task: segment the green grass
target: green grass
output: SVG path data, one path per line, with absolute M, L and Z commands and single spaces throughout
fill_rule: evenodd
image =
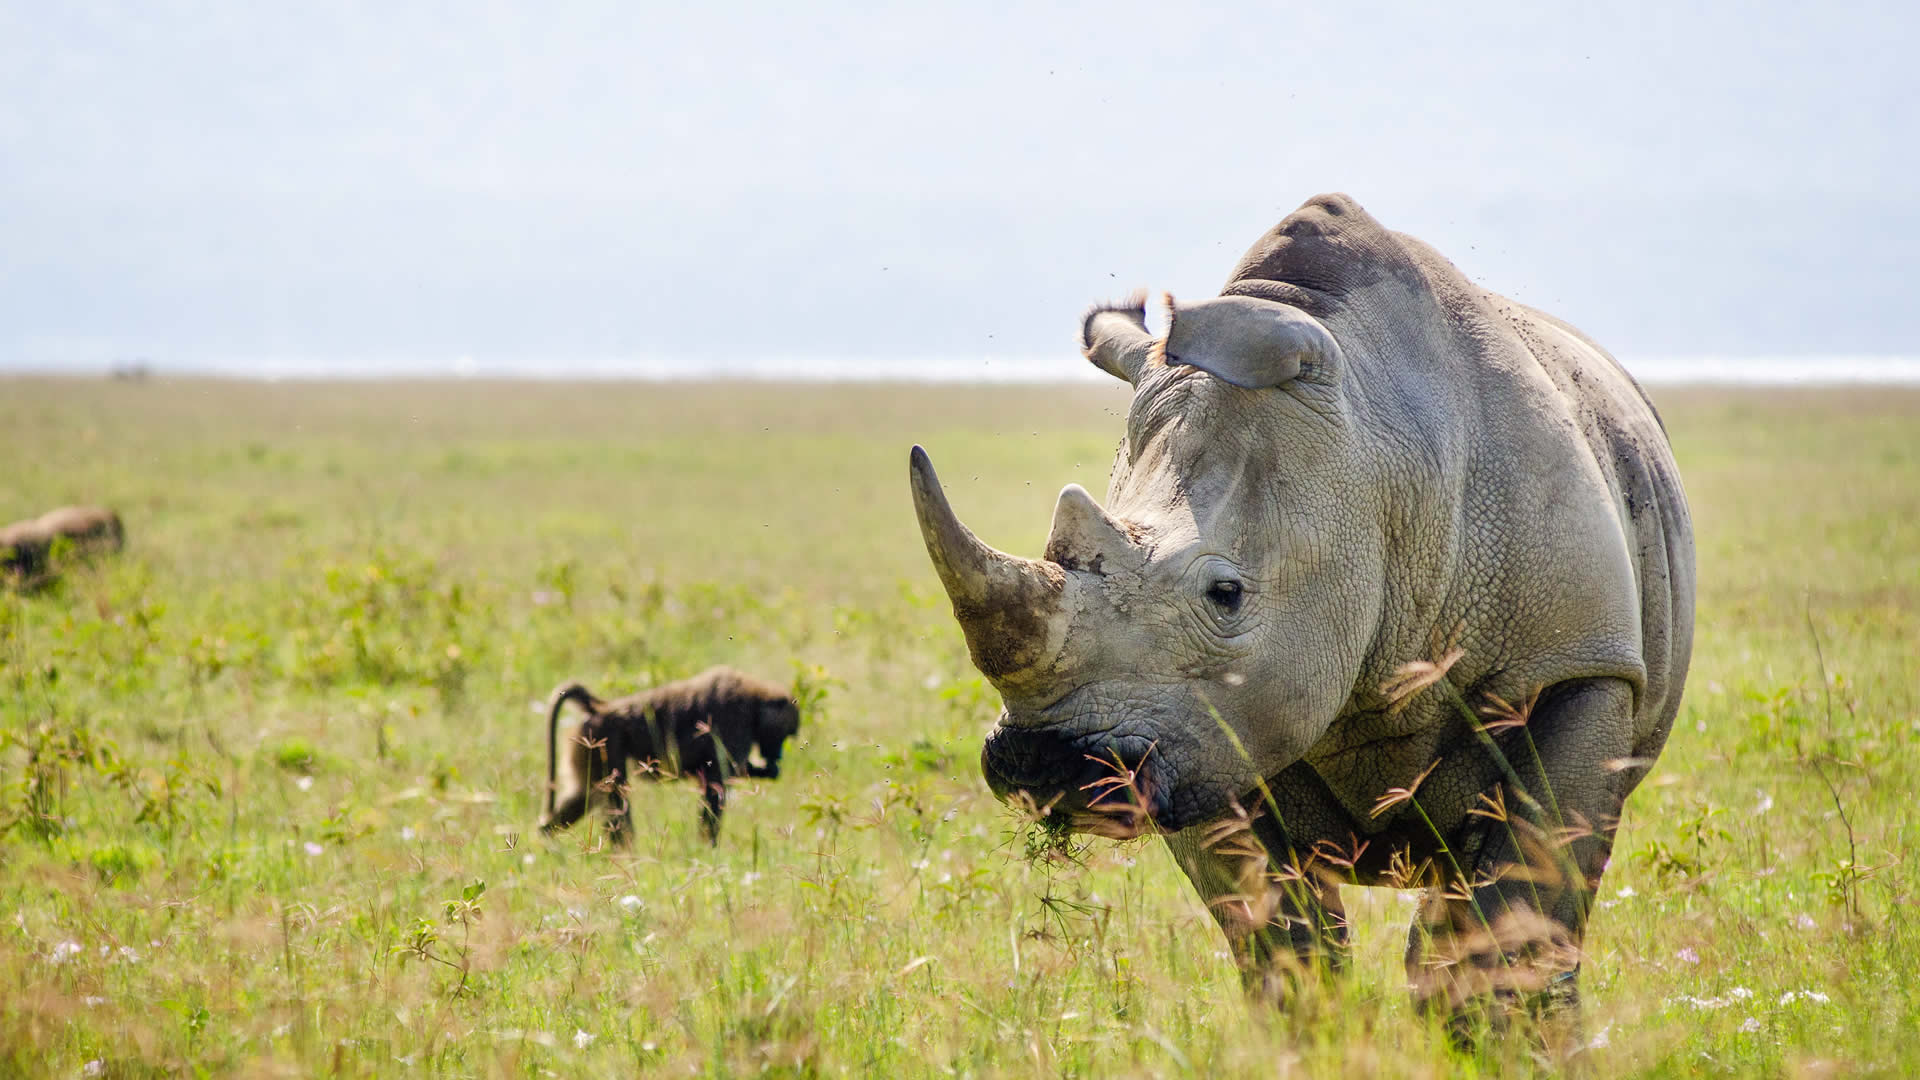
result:
M 79 500 L 116 505 L 129 531 L 126 553 L 34 594 L 0 600 L 0 1063 L 0 1075 L 108 1075 L 611 1075 L 654 1066 L 673 1074 L 1034 1075 L 1485 1075 L 1526 1065 L 1521 1044 L 1460 1056 L 1408 1005 L 1399 960 L 1411 905 L 1392 891 L 1358 891 L 1355 970 L 1284 1017 L 1247 1005 L 1220 936 L 1161 846 L 1092 844 L 1083 863 L 1026 860 L 1013 822 L 983 788 L 975 756 L 998 702 L 972 669 L 921 548 L 906 485 L 906 447 L 928 444 L 964 518 L 994 544 L 1037 553 L 1057 488 L 1074 479 L 1101 493 L 1126 400 L 1118 386 L 1064 389 L 429 383 L 337 384 L 0 382 L 0 520 Z M 1595 1075 L 1920 1073 L 1920 938 L 1914 891 L 1920 828 L 1910 793 L 1920 758 L 1920 392 L 1673 391 L 1659 395 L 1694 505 L 1700 550 L 1699 632 L 1687 698 L 1665 757 L 1631 802 L 1588 945 L 1585 985 Z M 717 851 L 698 842 L 695 792 L 677 784 L 639 791 L 634 853 L 609 855 L 581 828 L 552 843 L 530 834 L 544 770 L 542 698 L 564 678 L 619 693 L 718 661 L 826 690 L 777 781 L 738 785 Z

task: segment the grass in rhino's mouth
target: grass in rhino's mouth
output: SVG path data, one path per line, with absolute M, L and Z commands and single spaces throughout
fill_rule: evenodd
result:
M 1153 781 L 1144 764 L 1154 749 L 1150 744 L 1141 764 L 1130 768 L 1116 751 L 1111 758 L 1084 755 L 1106 773 L 1079 787 L 1085 802 L 1071 809 L 1063 806 L 1064 792 L 1043 803 L 1028 790 L 1016 790 L 1007 797 L 1007 806 L 1018 822 L 1017 836 L 1027 862 L 1063 859 L 1078 861 L 1088 846 L 1080 837 L 1098 837 L 1125 842 L 1158 831 L 1152 816 Z
M 1029 791 L 1014 791 L 1006 801 L 1007 812 L 1013 818 L 1014 828 L 1010 838 L 1011 844 L 1019 850 L 1023 860 L 1031 864 L 1066 862 L 1078 864 L 1082 862 L 1090 846 L 1089 841 L 1076 834 L 1072 815 L 1053 812 L 1058 799 L 1043 804 L 1037 801 Z

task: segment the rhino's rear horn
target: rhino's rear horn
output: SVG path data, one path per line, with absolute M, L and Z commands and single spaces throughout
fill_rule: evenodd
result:
M 1136 567 L 1144 560 L 1144 550 L 1133 542 L 1125 527 L 1107 514 L 1082 486 L 1070 483 L 1060 492 L 1044 557 L 1068 570 L 1086 570 L 1103 574 Z
M 1140 290 L 1118 303 L 1098 305 L 1090 309 L 1082 319 L 1080 344 L 1084 356 L 1097 367 L 1130 383 L 1135 383 L 1152 350 L 1154 339 L 1146 329 L 1145 318 L 1146 291 Z

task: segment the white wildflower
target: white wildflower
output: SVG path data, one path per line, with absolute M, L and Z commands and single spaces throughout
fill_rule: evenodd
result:
M 1609 1022 L 1591 1038 L 1588 1044 L 1588 1049 L 1603 1049 L 1610 1046 L 1610 1031 L 1613 1023 Z
M 1700 963 L 1700 958 L 1696 951 L 1690 946 L 1683 947 L 1674 954 L 1676 959 L 1682 962 L 1696 965 Z
M 53 947 L 49 956 L 49 962 L 55 964 L 63 964 L 70 958 L 76 956 L 82 951 L 82 946 L 78 943 L 70 940 L 56 943 Z
M 106 1003 L 107 999 L 101 996 L 90 996 L 83 997 L 83 1004 L 90 1008 L 99 1006 Z
M 304 792 L 310 790 L 314 783 L 314 779 L 310 776 L 304 775 L 299 777 L 295 780 L 295 784 L 298 789 Z
M 324 847 L 319 843 L 312 841 L 306 841 L 303 846 L 305 853 L 310 857 L 318 857 L 325 851 Z
M 1729 991 L 1729 995 L 1735 999 L 1744 1000 L 1753 997 L 1753 992 L 1749 989 L 1742 986 L 1736 986 Z
M 131 964 L 139 962 L 140 957 L 136 950 L 130 947 L 122 946 L 117 951 L 118 958 L 123 962 Z
M 410 826 L 403 826 L 400 832 L 400 838 L 404 841 L 411 841 L 415 838 L 416 834 L 414 827 Z
M 82 1066 L 81 1074 L 86 1077 L 96 1077 L 103 1076 L 105 1071 L 104 1061 L 100 1059 L 94 1059 L 87 1062 Z
M 1616 896 L 1623 899 L 1632 897 L 1636 895 L 1636 890 L 1630 885 L 1625 885 L 1616 890 Z
M 581 1029 L 577 1029 L 573 1036 L 573 1043 L 577 1049 L 585 1049 L 591 1046 L 595 1040 L 596 1036 Z
M 1771 810 L 1774 805 L 1774 800 L 1771 794 L 1759 790 L 1756 806 L 1752 812 L 1754 816 L 1762 815 Z
M 618 903 L 621 908 L 628 910 L 638 910 L 644 906 L 644 901 L 638 896 L 629 894 L 619 898 Z
M 1739 1031 L 1746 1033 L 1751 1033 L 1760 1031 L 1762 1026 L 1756 1017 L 1748 1017 L 1740 1026 Z
M 1800 913 L 1795 920 L 1795 927 L 1801 930 L 1812 930 L 1817 928 L 1817 922 L 1805 913 Z

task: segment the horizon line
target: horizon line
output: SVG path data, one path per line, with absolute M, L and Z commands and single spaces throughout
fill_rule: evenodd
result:
M 246 359 L 203 359 L 165 364 L 147 356 L 83 364 L 0 360 L 0 379 L 29 378 L 113 379 L 184 378 L 263 382 L 456 381 L 713 382 L 967 384 L 1095 384 L 1112 378 L 1082 359 L 1054 354 L 1040 355 L 881 357 L 761 356 L 694 360 L 612 356 L 512 361 L 396 356 L 377 359 L 275 356 Z M 1920 354 L 1784 354 L 1756 355 L 1708 354 L 1647 354 L 1619 359 L 1636 381 L 1663 385 L 1696 383 L 1778 385 L 1920 383 Z

